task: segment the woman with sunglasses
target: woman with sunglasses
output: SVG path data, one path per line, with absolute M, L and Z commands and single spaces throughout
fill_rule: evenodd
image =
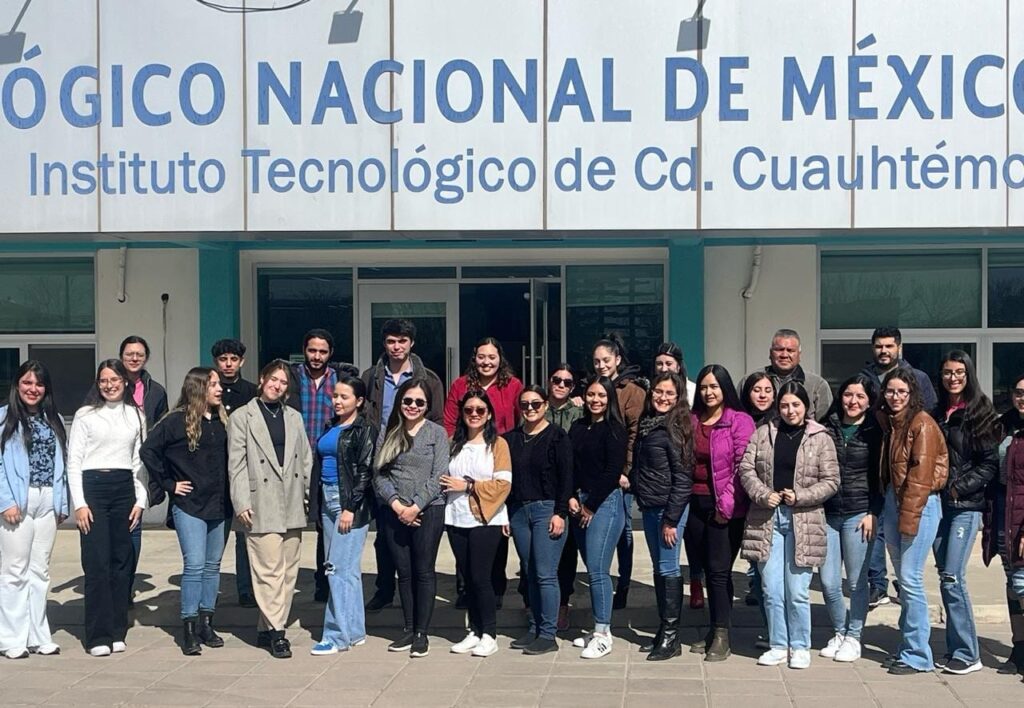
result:
M 415 376 L 401 385 L 396 393 L 396 406 L 392 409 L 380 448 L 375 459 L 373 483 L 376 495 L 383 508 L 379 522 L 398 572 L 398 587 L 404 622 L 402 635 L 388 646 L 389 652 L 409 651 L 412 658 L 426 657 L 429 652 L 428 633 L 434 607 L 437 583 L 435 567 L 445 519 L 445 501 L 440 479 L 448 473 L 450 458 L 448 438 L 444 428 L 425 417 L 431 403 L 429 385 Z
M 573 425 L 569 433 L 574 453 L 574 485 L 578 492 L 569 501 L 569 512 L 576 519 L 575 534 L 588 571 L 594 626 L 593 631 L 574 641 L 574 646 L 583 647 L 581 658 L 601 658 L 612 650 L 611 618 L 613 607 L 610 567 L 615 548 L 624 526 L 623 491 L 619 482 L 626 456 L 628 441 L 627 431 L 620 414 L 614 384 L 607 376 L 591 380 L 585 391 L 585 415 Z
M 975 619 L 966 581 L 967 566 L 981 523 L 981 517 L 988 504 L 987 491 L 999 468 L 998 447 L 1000 427 L 992 402 L 982 391 L 970 356 L 962 350 L 951 350 L 940 365 L 941 385 L 938 395 L 938 405 L 933 413 L 945 438 L 949 456 L 949 471 L 945 488 L 942 492 L 942 516 L 937 531 L 934 555 L 940 579 L 939 587 L 946 618 L 946 657 L 940 665 L 944 673 L 962 675 L 982 669 Z
M 544 417 L 549 421 L 568 433 L 573 423 L 583 415 L 583 407 L 579 404 L 580 398 L 573 396 L 577 383 L 577 378 L 574 368 L 567 363 L 563 362 L 556 365 L 549 377 L 549 385 Z M 563 546 L 558 568 L 558 578 L 560 593 L 557 627 L 558 631 L 565 631 L 569 629 L 569 605 L 571 597 L 574 593 L 578 562 L 578 550 L 574 535 L 570 533 L 564 535 L 565 542 Z
M 0 652 L 10 659 L 26 658 L 30 653 L 45 655 L 59 654 L 61 648 L 53 641 L 46 613 L 46 602 L 50 585 L 49 566 L 58 526 L 68 515 L 68 498 L 65 475 L 66 433 L 55 403 L 49 371 L 41 362 L 30 360 L 23 363 L 15 373 L 6 405 L 0 411 L 0 558 Z
M 510 646 L 531 655 L 557 651 L 556 624 L 559 614 L 559 590 L 562 550 L 571 534 L 567 533 L 566 523 L 573 480 L 573 459 L 572 444 L 566 430 L 547 419 L 550 408 L 549 397 L 541 386 L 533 385 L 522 390 L 519 401 L 523 424 L 504 435 L 510 450 L 512 474 L 512 488 L 509 500 L 510 529 L 519 557 L 527 592 L 529 629 L 524 636 L 513 641 Z M 575 552 L 572 571 L 575 575 Z
M 85 405 L 76 412 L 69 435 L 67 474 L 76 523 L 81 533 L 82 563 L 84 573 L 85 645 L 91 656 L 103 656 L 125 651 L 133 553 L 131 532 L 139 524 L 147 502 L 147 490 L 140 477 L 142 468 L 139 452 L 145 433 L 145 419 L 127 387 L 128 374 L 120 359 L 108 359 L 99 364 L 94 384 L 86 396 Z
M 923 585 L 924 567 L 938 530 L 942 512 L 940 494 L 946 484 L 949 460 L 944 435 L 932 417 L 925 411 L 917 380 L 912 370 L 899 368 L 888 373 L 882 385 L 883 401 L 879 412 L 884 434 L 879 478 L 885 499 L 883 511 L 884 537 L 900 588 L 900 610 L 899 625 L 901 640 L 896 653 L 885 662 L 891 675 L 906 675 L 933 671 L 934 663 L 929 642 L 931 630 L 927 598 Z
M 682 595 L 679 555 L 692 487 L 692 425 L 684 380 L 675 373 L 662 373 L 655 377 L 648 398 L 648 412 L 640 422 L 634 455 L 631 484 L 643 515 L 643 527 L 654 570 L 654 583 L 660 623 L 652 644 L 640 648 L 648 652 L 648 661 L 664 660 L 680 655 L 679 636 Z
M 479 390 L 469 390 L 460 403 L 462 414 L 452 437 L 448 472 L 441 477 L 441 487 L 446 492 L 445 523 L 453 553 L 466 578 L 468 607 L 469 632 L 463 640 L 452 646 L 451 653 L 487 657 L 499 651 L 496 641 L 496 603 L 491 581 L 491 574 L 499 544 L 506 535 L 509 519 L 505 502 L 511 488 L 511 464 L 508 444 L 496 432 L 493 407 L 486 393 Z

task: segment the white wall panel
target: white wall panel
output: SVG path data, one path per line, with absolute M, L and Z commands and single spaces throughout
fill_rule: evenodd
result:
M 1009 2 L 1009 8 L 1007 37 L 1009 44 L 1007 49 L 1008 67 L 1011 78 L 1019 65 L 1024 61 L 1024 4 L 1017 2 Z M 1008 153 L 1024 154 L 1024 88 L 1024 83 L 1016 90 L 1022 103 L 1019 109 L 1015 104 L 1012 85 L 1007 108 L 1008 122 Z M 1007 226 L 1018 227 L 1024 225 L 1024 195 L 1019 188 L 1009 188 L 1008 193 Z M 1008 174 L 1015 184 L 1024 185 L 1024 164 L 1016 161 Z

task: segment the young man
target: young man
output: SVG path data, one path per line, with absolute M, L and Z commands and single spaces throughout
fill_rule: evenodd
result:
M 383 433 L 394 405 L 395 395 L 400 386 L 415 375 L 426 381 L 430 391 L 431 406 L 425 417 L 432 421 L 443 425 L 443 410 L 445 397 L 443 384 L 436 374 L 425 366 L 418 356 L 412 353 L 416 337 L 416 328 L 413 322 L 406 319 L 391 319 L 384 322 L 381 333 L 384 351 L 376 365 L 364 371 L 361 377 L 368 391 L 364 407 L 367 418 Z M 396 571 L 382 534 L 378 533 L 374 542 L 377 570 L 375 595 L 367 602 L 366 611 L 375 612 L 392 604 L 396 585 Z
M 801 346 L 799 334 L 793 329 L 778 329 L 773 336 L 769 352 L 770 364 L 763 369 L 772 380 L 776 391 L 780 390 L 781 386 L 790 381 L 800 382 L 807 391 L 810 401 L 807 416 L 816 420 L 826 413 L 832 402 L 832 393 L 827 383 L 821 376 L 805 370 L 800 364 L 801 354 Z M 742 390 L 743 384 L 742 379 L 737 389 Z
M 245 360 L 246 346 L 238 339 L 220 339 L 210 348 L 215 367 L 219 374 L 222 388 L 222 404 L 228 415 L 241 408 L 258 395 L 258 386 L 242 378 L 241 371 Z M 252 608 L 257 606 L 253 590 L 250 564 L 246 544 L 244 532 L 240 530 L 235 531 L 236 587 L 239 605 L 243 607 Z
M 874 330 L 871 340 L 874 360 L 867 362 L 861 373 L 877 382 L 879 392 L 886 374 L 898 368 L 907 369 L 913 373 L 922 396 L 925 410 L 930 411 L 937 405 L 937 396 L 932 383 L 926 373 L 914 367 L 902 358 L 902 333 L 897 327 L 879 327 Z M 869 587 L 869 607 L 873 608 L 879 605 L 889 603 L 885 540 L 882 531 L 883 525 L 880 517 L 876 523 L 876 538 L 869 563 L 868 579 Z

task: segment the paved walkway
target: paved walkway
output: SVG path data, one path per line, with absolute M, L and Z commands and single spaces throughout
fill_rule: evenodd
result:
M 444 543 L 438 565 L 442 576 L 430 657 L 415 659 L 384 651 L 401 624 L 396 608 L 370 616 L 368 644 L 334 657 L 309 657 L 308 648 L 318 636 L 323 607 L 310 601 L 313 537 L 307 534 L 293 626 L 288 630 L 296 656 L 289 661 L 274 660 L 255 646 L 255 611 L 236 607 L 231 547 L 226 554 L 219 618 L 227 646 L 196 657 L 183 657 L 176 645 L 179 555 L 173 533 L 147 529 L 141 569 L 149 574 L 137 602 L 126 654 L 99 659 L 88 657 L 81 647 L 81 575 L 76 532 L 61 531 L 52 567 L 54 586 L 50 614 L 63 655 L 0 662 L 0 693 L 4 705 L 137 705 L 412 706 L 627 706 L 640 705 L 733 706 L 747 703 L 762 708 L 778 706 L 887 706 L 1024 705 L 1024 686 L 1018 677 L 998 676 L 993 669 L 1008 654 L 1009 631 L 998 600 L 1003 583 L 1000 569 L 971 566 L 971 587 L 982 614 L 998 621 L 978 625 L 986 670 L 964 677 L 935 674 L 890 678 L 878 663 L 897 642 L 896 607 L 872 611 L 865 637 L 865 658 L 850 666 L 815 658 L 806 672 L 755 666 L 756 613 L 738 603 L 733 657 L 720 664 L 706 664 L 693 654 L 656 665 L 637 653 L 636 640 L 651 633 L 655 620 L 650 586 L 650 562 L 638 546 L 631 608 L 615 616 L 616 647 L 611 655 L 599 660 L 583 661 L 567 642 L 557 654 L 529 658 L 507 648 L 508 639 L 521 631 L 523 619 L 513 580 L 499 619 L 501 652 L 486 659 L 452 655 L 447 648 L 462 637 L 461 614 L 450 607 L 452 559 Z M 575 596 L 574 625 L 579 628 L 587 621 L 587 592 L 583 585 Z M 696 640 L 704 612 L 688 616 L 687 639 Z M 943 632 L 940 623 L 932 634 L 933 647 L 942 654 Z M 819 594 L 814 594 L 816 626 L 824 627 Z M 817 630 L 814 645 L 821 646 L 829 632 Z M 372 550 L 368 547 L 366 568 L 372 568 Z

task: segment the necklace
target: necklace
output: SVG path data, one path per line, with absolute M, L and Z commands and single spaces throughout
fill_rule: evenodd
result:
M 265 411 L 275 420 L 281 413 L 281 407 L 279 403 L 277 405 L 277 410 L 275 411 L 270 409 L 270 407 L 260 398 L 258 401 L 262 406 Z

